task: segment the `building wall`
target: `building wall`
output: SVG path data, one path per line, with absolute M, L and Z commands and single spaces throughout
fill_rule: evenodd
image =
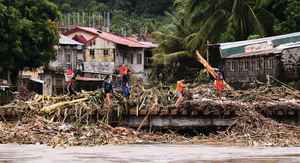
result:
M 64 74 L 59 74 L 55 72 L 46 72 L 45 74 L 44 72 L 43 79 L 44 82 L 43 87 L 43 95 L 48 96 L 61 95 L 65 93 L 65 89 L 64 91 L 65 85 L 65 81 Z
M 279 76 L 279 58 L 274 55 L 270 55 L 268 56 L 263 56 L 249 57 L 234 59 L 224 59 L 224 66 L 223 64 L 224 72 L 224 76 L 226 81 L 231 82 L 252 82 L 256 80 L 264 80 L 266 79 L 266 75 L 268 74 L 276 78 Z
M 281 62 L 282 62 L 284 75 L 286 80 L 295 80 L 299 79 L 299 77 L 300 71 L 299 73 L 300 67 L 300 47 L 295 47 L 297 48 L 292 48 L 284 50 L 282 53 Z
M 114 62 L 114 56 L 116 52 L 115 51 L 116 47 L 114 43 L 110 42 L 100 38 L 96 38 L 96 40 L 92 41 L 91 41 L 87 47 L 85 54 L 85 58 L 86 62 L 90 62 L 94 61 L 99 62 Z
M 44 77 L 43 82 L 44 80 L 43 89 L 43 95 L 46 96 L 52 96 L 53 94 L 53 78 L 51 74 L 44 74 Z
M 122 47 L 118 46 L 117 49 L 116 59 L 115 66 L 120 66 L 118 65 L 124 64 L 128 65 L 134 72 L 135 73 L 139 74 L 140 73 L 144 73 L 144 49 L 142 48 L 132 48 Z
M 96 39 L 90 42 L 86 45 L 85 56 L 85 61 L 88 62 L 114 62 L 114 57 L 116 46 L 115 44 L 109 41 L 103 39 L 99 37 L 96 38 Z M 81 35 L 83 36 L 88 40 L 92 39 L 96 36 L 84 31 L 78 31 L 68 35 L 69 38 L 73 38 L 76 35 Z
M 76 67 L 78 60 L 84 60 L 84 51 L 82 50 L 77 50 L 77 48 L 73 46 L 58 46 L 57 52 L 56 54 L 56 58 L 55 60 L 50 62 L 49 65 L 53 70 L 63 69 L 65 68 L 67 64 L 72 64 L 70 65 L 74 68 L 76 68 Z

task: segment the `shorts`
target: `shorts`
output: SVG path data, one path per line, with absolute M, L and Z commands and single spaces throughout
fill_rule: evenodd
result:
M 183 93 L 182 92 L 178 92 L 177 90 L 176 95 L 176 97 L 182 97 L 183 95 Z
M 122 82 L 125 83 L 129 82 L 129 76 L 127 75 L 123 75 L 122 78 Z
M 104 90 L 104 93 L 107 94 L 112 94 L 114 92 L 111 90 Z

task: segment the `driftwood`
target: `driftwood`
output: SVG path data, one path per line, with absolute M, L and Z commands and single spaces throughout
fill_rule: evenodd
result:
M 77 99 L 72 101 L 68 101 L 56 103 L 52 105 L 44 107 L 39 111 L 47 113 L 52 113 L 56 111 L 58 111 L 56 110 L 62 107 L 65 107 L 71 105 L 76 105 L 76 104 L 84 102 L 88 100 L 88 98 L 80 98 L 82 99 Z

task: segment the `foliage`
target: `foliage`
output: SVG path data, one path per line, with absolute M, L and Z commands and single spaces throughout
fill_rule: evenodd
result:
M 51 0 L 57 4 L 63 13 L 80 12 L 84 11 L 89 13 L 98 12 L 110 12 L 112 15 L 112 31 L 117 33 L 126 35 L 150 33 L 157 29 L 168 21 L 164 19 L 165 13 L 172 5 L 172 0 L 118 0 L 84 0 L 86 1 L 78 0 Z
M 202 70 L 200 71 L 199 71 L 196 78 L 196 82 L 203 83 L 209 83 L 210 81 L 210 76 L 209 76 L 207 71 L 206 70 Z
M 156 52 L 154 59 L 156 65 L 165 65 L 165 67 L 169 67 L 183 58 L 193 58 L 195 50 L 200 50 L 201 54 L 205 54 L 207 42 L 214 43 L 243 40 L 288 33 L 298 31 L 300 30 L 300 2 L 297 0 L 236 0 L 175 0 L 174 5 L 176 11 L 168 16 L 172 20 L 171 24 L 168 24 L 158 32 L 154 32 L 154 37 L 159 41 L 160 45 Z M 194 66 L 181 62 L 180 65 L 191 67 Z M 216 55 L 209 59 L 217 59 Z
M 0 64 L 2 69 L 16 72 L 26 67 L 35 68 L 49 62 L 50 59 L 54 58 L 54 50 L 53 45 L 56 45 L 58 41 L 58 35 L 56 26 L 54 22 L 59 17 L 59 11 L 55 5 L 46 0 L 41 0 L 37 1 L 33 0 L 16 1 L 8 0 L 0 0 L 0 42 L 1 46 L 0 51 Z

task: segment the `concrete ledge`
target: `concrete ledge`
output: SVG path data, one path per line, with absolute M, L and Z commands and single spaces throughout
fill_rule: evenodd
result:
M 143 127 L 149 127 L 147 126 L 158 127 L 208 127 L 215 126 L 224 127 L 229 126 L 233 123 L 233 119 L 208 119 L 192 117 L 167 117 L 163 116 L 159 117 L 160 116 L 154 116 L 149 119 L 144 123 Z M 138 127 L 141 123 L 145 117 L 141 117 L 129 116 L 126 121 L 125 119 L 125 124 L 131 127 Z

